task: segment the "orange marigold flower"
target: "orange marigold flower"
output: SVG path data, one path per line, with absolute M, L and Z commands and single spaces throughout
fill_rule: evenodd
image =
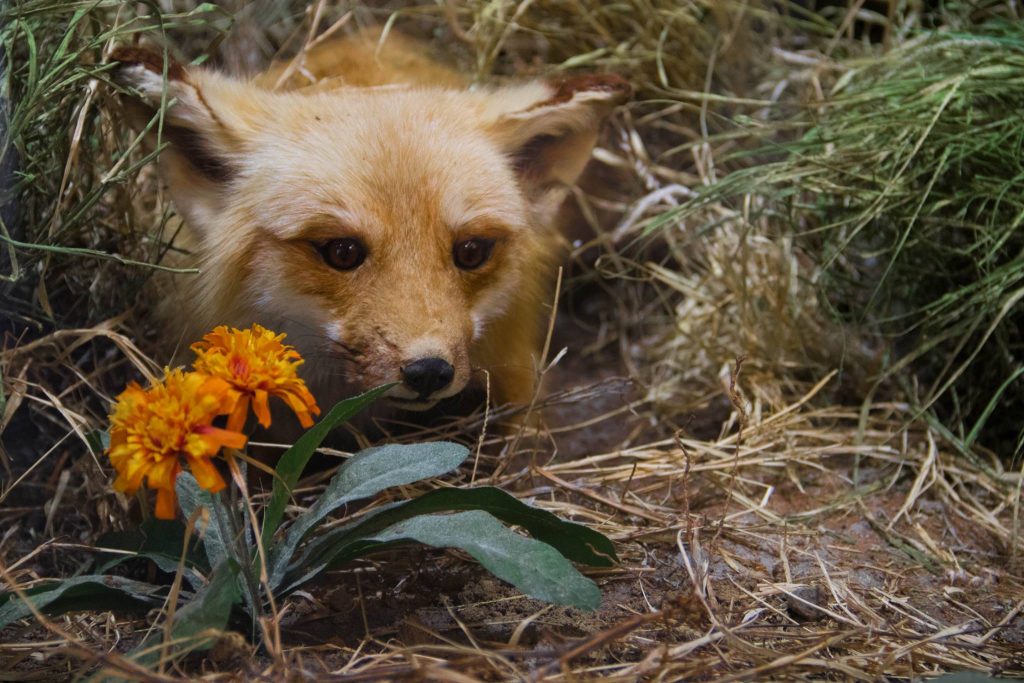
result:
M 210 460 L 224 447 L 242 448 L 248 438 L 242 433 L 213 427 L 212 422 L 217 416 L 231 413 L 239 401 L 239 394 L 224 380 L 194 372 L 186 373 L 179 369 L 166 369 L 164 379 L 146 390 L 133 382 L 118 398 L 111 416 L 109 458 L 118 475 L 113 487 L 120 492 L 134 493 L 145 479 L 148 488 L 157 490 L 156 517 L 163 519 L 173 519 L 177 505 L 174 482 L 182 469 L 182 460 L 186 461 L 201 487 L 214 493 L 225 487 L 225 482 Z
M 260 424 L 265 428 L 271 424 L 269 397 L 276 396 L 284 400 L 295 413 L 303 427 L 307 428 L 313 425 L 312 415 L 319 415 L 320 410 L 306 384 L 297 374 L 297 369 L 304 361 L 294 347 L 281 343 L 286 334 L 277 334 L 255 323 L 250 329 L 244 330 L 219 326 L 190 348 L 198 355 L 193 365 L 196 370 L 227 381 L 243 395 L 229 418 L 227 428 L 235 432 L 243 428 L 250 403 Z

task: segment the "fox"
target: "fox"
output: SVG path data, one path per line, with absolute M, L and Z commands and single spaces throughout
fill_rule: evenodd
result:
M 423 411 L 486 381 L 494 404 L 527 405 L 537 392 L 537 370 L 558 262 L 558 211 L 590 159 L 604 120 L 631 95 L 630 85 L 616 74 L 586 74 L 481 87 L 429 55 L 425 44 L 403 34 L 372 29 L 324 41 L 248 80 L 180 63 L 149 47 L 119 47 L 111 54 L 113 80 L 128 92 L 132 118 L 166 143 L 157 160 L 159 176 L 183 225 L 188 259 L 199 273 L 177 276 L 167 296 L 167 329 L 192 341 L 219 324 L 246 327 L 253 323 L 284 333 L 306 360 L 299 372 L 323 405 L 381 385 L 393 384 L 385 399 L 401 411 Z M 162 121 L 152 122 L 163 104 Z

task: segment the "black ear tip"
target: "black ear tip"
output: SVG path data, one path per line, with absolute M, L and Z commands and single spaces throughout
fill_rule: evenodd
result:
M 578 92 L 601 92 L 606 93 L 610 96 L 610 100 L 617 104 L 624 102 L 632 96 L 633 89 L 630 83 L 624 78 L 617 74 L 607 73 L 609 74 L 589 74 L 569 76 L 552 83 L 555 92 L 549 103 L 560 103 L 570 101 Z
M 111 54 L 110 61 L 118 63 L 123 67 L 140 66 L 155 74 L 162 75 L 166 66 L 167 77 L 171 80 L 184 80 L 188 77 L 184 67 L 172 58 L 165 58 L 163 54 L 153 49 L 129 46 L 123 46 L 114 49 Z

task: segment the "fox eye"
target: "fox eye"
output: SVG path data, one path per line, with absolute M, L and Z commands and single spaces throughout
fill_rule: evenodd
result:
M 326 264 L 335 269 L 345 271 L 355 269 L 364 262 L 367 254 L 366 248 L 360 240 L 353 238 L 342 238 L 329 241 L 320 248 L 321 254 Z
M 453 245 L 453 257 L 456 267 L 465 270 L 473 270 L 482 266 L 490 257 L 494 244 L 494 240 L 483 238 L 474 238 L 466 240 L 460 240 Z

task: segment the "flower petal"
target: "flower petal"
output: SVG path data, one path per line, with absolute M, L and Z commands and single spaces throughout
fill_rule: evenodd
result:
M 119 480 L 123 480 L 123 491 L 129 493 L 133 492 L 141 486 L 143 480 L 150 468 L 150 464 L 137 457 L 133 457 L 128 459 L 127 463 L 121 471 Z
M 319 415 L 319 407 L 313 402 L 311 406 L 294 393 L 285 393 L 282 396 L 288 405 L 296 415 L 304 428 L 308 428 L 312 426 L 314 422 L 310 413 L 312 411 Z
M 176 493 L 173 487 L 158 489 L 155 515 L 158 519 L 171 520 L 175 518 L 177 505 Z
M 128 494 L 132 494 L 137 491 L 141 482 L 141 474 L 138 482 L 132 482 L 123 474 L 121 474 L 114 480 L 113 487 L 116 491 Z
M 248 437 L 244 434 L 226 429 L 209 426 L 205 426 L 196 429 L 195 434 L 199 436 L 207 445 L 210 450 L 205 455 L 211 456 L 224 447 L 236 449 L 240 449 L 244 447 L 247 441 Z M 198 453 L 190 453 L 191 458 L 199 455 Z
M 192 473 L 201 487 L 206 490 L 215 493 L 225 488 L 226 484 L 216 467 L 209 458 L 205 458 L 187 457 Z
M 285 400 L 297 414 L 302 424 L 308 426 L 312 424 L 311 414 L 319 414 L 319 410 L 305 383 L 297 374 L 297 369 L 303 362 L 301 355 L 291 346 L 284 344 L 285 334 L 278 334 L 254 323 L 249 329 L 217 327 L 191 348 L 196 352 L 195 370 L 227 381 L 238 391 L 250 397 L 250 404 L 260 424 L 264 427 L 270 426 L 272 417 L 269 405 L 269 396 L 276 396 Z M 243 429 L 233 410 L 229 428 L 236 430 Z
M 111 446 L 106 453 L 118 475 L 114 484 L 118 490 L 133 491 L 143 484 L 158 491 L 158 517 L 167 518 L 173 516 L 175 504 L 174 483 L 185 459 L 201 485 L 210 490 L 220 490 L 227 485 L 211 459 L 223 448 L 243 448 L 247 440 L 243 431 L 251 408 L 260 424 L 268 428 L 271 423 L 270 396 L 279 397 L 290 407 L 304 427 L 310 427 L 321 409 L 296 370 L 304 361 L 295 348 L 284 343 L 285 336 L 258 325 L 243 330 L 220 325 L 191 347 L 197 353 L 193 372 L 167 368 L 163 378 L 145 390 L 134 382 L 120 395 L 111 413 Z M 212 425 L 220 415 L 227 415 L 226 430 Z
M 248 394 L 241 394 L 235 405 L 234 409 L 230 414 L 226 426 L 229 431 L 236 432 L 240 432 L 244 429 L 250 403 L 250 398 Z
M 150 467 L 146 475 L 147 487 L 154 489 L 173 489 L 177 477 L 180 472 L 180 465 L 176 458 L 168 458 Z
M 124 445 L 127 440 L 127 433 L 125 429 L 121 428 L 112 428 L 109 432 L 110 440 L 108 450 L 109 452 L 113 452 L 117 448 Z
M 258 388 L 255 392 L 253 402 L 253 410 L 260 424 L 265 428 L 271 426 L 271 417 L 269 409 L 269 403 L 267 391 Z

